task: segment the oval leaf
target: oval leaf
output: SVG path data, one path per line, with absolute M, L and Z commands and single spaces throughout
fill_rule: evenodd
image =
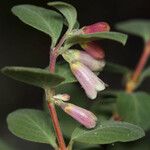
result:
M 146 130 L 150 129 L 150 118 L 149 120 L 150 112 L 150 95 L 146 93 L 142 92 L 138 92 L 129 94 L 125 92 L 118 92 L 117 95 L 117 109 L 118 113 L 124 121 L 126 121 L 140 126 L 144 129 Z
M 112 122 L 108 121 L 110 122 L 104 122 L 101 124 L 97 125 L 97 127 L 91 130 L 90 130 L 83 128 L 79 128 L 75 129 L 75 130 L 72 135 L 72 140 L 75 141 L 91 144 L 108 144 L 116 142 L 124 142 L 136 140 L 144 136 L 145 135 L 143 129 L 139 127 L 138 126 L 123 122 Z
M 134 34 L 142 37 L 145 41 L 145 42 L 149 40 L 150 38 L 150 20 L 146 20 L 142 19 L 144 20 L 132 20 L 121 22 L 116 25 L 116 28 L 123 31 L 128 32 L 132 34 Z
M 12 8 L 12 12 L 21 20 L 25 23 L 41 31 L 42 31 L 47 34 L 52 38 L 52 48 L 55 45 L 59 37 L 62 30 L 63 24 L 63 20 L 61 15 L 56 12 L 52 10 L 50 10 L 43 8 L 31 5 L 20 5 Z
M 37 68 L 21 67 L 5 67 L 2 69 L 2 73 L 3 73 L 8 76 L 16 80 L 26 83 L 36 86 L 40 87 L 45 88 L 53 87 L 59 84 L 66 79 L 64 79 L 64 78 L 54 74 L 51 74 L 48 70 L 44 69 Z
M 57 1 L 55 2 L 51 2 L 47 4 L 50 6 L 52 6 L 59 10 L 64 16 L 65 17 L 67 21 L 69 26 L 69 30 L 72 30 L 77 20 L 77 13 L 75 7 L 73 7 L 73 6 L 69 4 L 64 2 Z
M 15 135 L 23 139 L 35 142 L 51 144 L 52 146 L 56 148 L 57 147 L 56 140 L 55 136 L 52 129 L 52 124 L 50 120 L 48 115 L 42 111 L 38 110 L 30 109 L 20 109 L 9 114 L 7 118 L 8 127 L 11 132 Z
M 67 43 L 68 45 L 72 45 L 77 43 L 81 43 L 83 40 L 83 42 L 88 41 L 93 41 L 97 40 L 106 39 L 112 40 L 122 43 L 124 46 L 127 40 L 127 35 L 122 33 L 116 32 L 97 32 L 99 33 L 89 34 L 80 34 L 72 35 L 69 39 L 68 37 Z

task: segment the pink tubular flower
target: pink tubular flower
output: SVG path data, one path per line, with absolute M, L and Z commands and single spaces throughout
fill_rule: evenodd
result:
M 86 43 L 82 43 L 80 44 L 83 49 L 93 57 L 94 57 L 94 58 L 99 60 L 104 58 L 105 57 L 105 53 L 103 49 L 98 43 L 94 42 L 84 42 Z M 100 22 L 87 26 L 83 26 L 85 27 L 81 28 L 81 33 L 84 34 L 90 34 L 100 32 L 105 32 L 110 31 L 110 27 L 108 23 L 104 22 Z
M 90 41 L 92 42 L 89 42 L 81 43 L 81 47 L 89 54 L 94 58 L 98 60 L 104 59 L 105 55 L 105 53 L 102 47 L 96 42 Z
M 83 64 L 79 62 L 73 62 L 75 63 L 71 63 L 70 66 L 73 73 L 79 82 L 81 84 L 87 95 L 90 99 L 95 99 L 97 96 L 97 92 L 100 91 L 104 90 L 105 88 L 105 83 L 96 76 L 88 67 Z
M 103 60 L 97 60 L 92 57 L 92 56 L 87 53 L 83 51 L 75 50 L 70 50 L 66 52 L 66 55 L 69 55 L 67 56 L 72 57 L 72 62 L 78 61 L 79 62 L 80 62 L 88 67 L 90 70 L 95 71 L 101 71 L 105 65 L 105 61 Z
M 97 117 L 91 112 L 87 110 L 82 108 L 70 103 L 59 103 L 58 105 L 68 114 L 73 118 L 83 125 L 87 128 L 94 128 L 96 125 Z
M 99 22 L 94 24 L 86 26 L 85 26 L 81 29 L 83 34 L 89 34 L 99 32 L 105 32 L 110 30 L 110 27 L 108 23 L 104 22 Z

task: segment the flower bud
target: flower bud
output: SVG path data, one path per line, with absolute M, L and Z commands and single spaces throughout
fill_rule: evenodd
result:
M 108 23 L 104 22 L 99 22 L 94 24 L 86 26 L 85 26 L 81 29 L 83 34 L 89 34 L 99 32 L 105 32 L 110 30 L 110 27 Z
M 98 60 L 103 59 L 104 59 L 105 55 L 105 53 L 101 46 L 96 42 L 92 41 L 92 42 L 81 43 L 81 47 L 90 55 L 94 58 Z
M 59 103 L 59 106 L 68 114 L 73 118 L 83 125 L 87 128 L 94 128 L 96 125 L 97 117 L 91 112 L 87 110 L 82 108 L 70 103 Z
M 96 76 L 88 67 L 83 64 L 79 62 L 73 62 L 75 63 L 71 63 L 70 65 L 72 72 L 75 76 L 85 91 L 87 95 L 90 99 L 95 99 L 97 96 L 97 92 L 100 91 L 104 90 L 105 88 L 105 83 Z
M 70 95 L 66 94 L 56 94 L 58 95 L 54 95 L 53 98 L 59 100 L 65 101 L 69 101 L 70 99 Z
M 90 70 L 95 71 L 101 71 L 105 65 L 105 61 L 103 60 L 97 60 L 95 59 L 87 53 L 83 51 L 75 50 L 70 50 L 66 52 L 66 56 L 67 55 L 73 58 L 72 61 L 73 62 L 77 61 L 80 62 L 88 67 Z

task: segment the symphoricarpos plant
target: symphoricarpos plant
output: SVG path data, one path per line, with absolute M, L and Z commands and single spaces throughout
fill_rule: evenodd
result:
M 100 44 L 101 40 L 111 40 L 125 45 L 127 39 L 127 35 L 119 32 L 110 31 L 110 25 L 104 21 L 80 27 L 77 17 L 77 11 L 73 6 L 64 2 L 56 1 L 48 3 L 49 9 L 27 4 L 15 6 L 12 9 L 13 14 L 26 24 L 48 35 L 51 40 L 51 45 L 49 45 L 49 64 L 43 68 L 22 67 L 12 66 L 2 68 L 2 73 L 16 80 L 42 88 L 44 92 L 43 101 L 44 106 L 43 110 L 31 109 L 20 109 L 13 112 L 8 115 L 7 120 L 9 130 L 15 135 L 23 139 L 35 142 L 43 143 L 51 145 L 51 148 L 57 150 L 90 149 L 88 148 L 96 149 L 96 147 L 101 148 L 111 149 L 110 144 L 117 142 L 127 142 L 136 140 L 143 137 L 145 134 L 144 130 L 150 129 L 150 122 L 145 126 L 142 115 L 146 115 L 147 120 L 149 120 L 150 109 L 150 95 L 143 93 L 132 93 L 140 84 L 144 78 L 144 74 L 141 78 L 141 73 L 150 53 L 150 45 L 149 43 L 150 37 L 146 37 L 144 53 L 140 62 L 135 72 L 122 66 L 107 62 L 107 50 L 104 50 Z M 105 77 L 100 73 L 104 71 L 118 72 L 124 75 L 125 87 L 125 91 L 118 91 L 110 89 L 112 85 L 107 85 L 108 80 L 101 79 Z M 143 104 L 137 106 L 136 114 L 131 111 L 135 108 L 134 106 L 141 97 L 145 98 Z M 124 29 L 124 25 L 120 24 L 116 27 L 119 29 Z M 141 108 L 138 109 L 141 105 L 147 108 L 144 113 Z M 126 24 L 125 29 L 130 29 L 131 24 Z M 62 30 L 63 26 L 67 26 L 66 31 Z M 78 49 L 73 46 L 79 45 Z M 134 99 L 134 104 L 129 104 L 133 102 L 132 99 Z M 140 111 L 141 109 L 141 114 L 137 115 Z M 107 143 L 107 148 L 105 147 Z

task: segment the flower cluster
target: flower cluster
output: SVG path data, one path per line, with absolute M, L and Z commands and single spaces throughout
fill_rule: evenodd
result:
M 88 41 L 86 42 L 82 42 L 80 43 L 81 47 L 86 51 L 74 50 L 70 50 L 66 51 L 63 55 L 64 58 L 69 62 L 70 66 L 72 72 L 79 82 L 85 91 L 85 92 L 90 99 L 95 99 L 97 96 L 98 91 L 101 91 L 105 89 L 106 85 L 102 80 L 100 80 L 94 72 L 98 71 L 97 72 L 102 70 L 105 65 L 105 59 L 104 61 L 105 53 L 102 47 L 95 41 Z M 85 26 L 77 31 L 81 34 L 91 34 L 101 32 L 107 32 L 110 30 L 110 26 L 106 23 L 104 22 L 101 22 L 87 26 Z
M 96 72 L 98 72 L 102 70 L 105 65 L 105 59 L 104 61 L 105 53 L 103 49 L 97 42 L 93 41 L 89 41 L 80 43 L 81 47 L 86 51 L 74 49 L 70 49 L 64 52 L 62 55 L 64 58 L 70 65 L 71 70 L 74 75 L 81 85 L 85 91 L 86 95 L 91 99 L 95 99 L 97 96 L 98 91 L 101 91 L 105 89 L 106 85 L 102 80 L 97 77 Z M 97 117 L 91 112 L 85 109 L 70 103 L 65 102 L 70 100 L 70 96 L 67 94 L 59 94 L 54 96 L 53 96 L 55 104 L 57 105 L 73 118 L 83 125 L 87 128 L 94 128 L 96 125 Z M 81 34 L 90 34 L 98 32 L 105 32 L 110 30 L 110 28 L 108 24 L 104 22 L 100 22 L 95 24 L 83 27 L 77 31 Z

